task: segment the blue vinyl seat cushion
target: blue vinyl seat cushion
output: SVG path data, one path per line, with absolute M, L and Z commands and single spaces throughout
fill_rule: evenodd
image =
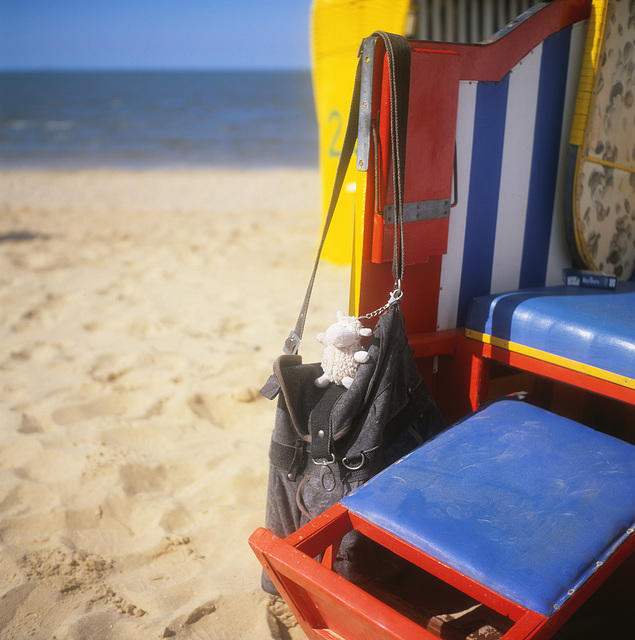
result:
M 541 358 L 563 364 L 558 358 L 569 360 L 564 365 L 635 389 L 635 282 L 619 282 L 616 290 L 607 290 L 561 286 L 536 288 L 476 298 L 472 303 L 466 323 L 467 336 L 491 342 L 495 345 L 533 355 L 539 352 Z
M 502 400 L 470 416 L 394 464 L 342 500 L 344 507 L 517 603 L 549 617 L 633 531 L 635 516 L 635 446 L 519 401 Z

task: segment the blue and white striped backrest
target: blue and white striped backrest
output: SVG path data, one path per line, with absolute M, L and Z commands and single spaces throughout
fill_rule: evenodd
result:
M 438 314 L 438 329 L 445 329 L 463 326 L 471 300 L 477 296 L 529 287 L 561 283 L 563 266 L 571 266 L 563 230 L 562 189 L 567 147 L 586 34 L 586 21 L 552 34 L 532 50 L 500 82 L 460 81 L 457 123 L 458 203 L 450 215 L 447 253 L 443 258 Z

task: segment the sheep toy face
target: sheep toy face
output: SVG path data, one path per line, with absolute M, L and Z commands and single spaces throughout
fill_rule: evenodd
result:
M 358 338 L 357 332 L 356 332 L 354 327 L 344 322 L 339 322 L 330 326 L 325 333 L 318 335 L 323 336 L 323 339 L 317 338 L 325 346 L 330 344 L 338 348 L 344 348 L 354 345 Z
M 338 322 L 330 326 L 325 332 L 318 334 L 317 339 L 325 347 L 321 364 L 324 374 L 315 380 L 316 387 L 326 387 L 331 382 L 342 385 L 348 389 L 351 385 L 355 376 L 358 365 L 368 360 L 368 354 L 361 346 L 361 337 L 371 335 L 371 329 L 363 327 L 357 318 L 347 316 L 339 310 L 337 316 Z

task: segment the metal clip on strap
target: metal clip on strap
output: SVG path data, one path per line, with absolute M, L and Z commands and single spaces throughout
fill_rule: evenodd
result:
M 318 459 L 312 458 L 312 460 L 315 465 L 322 466 L 326 466 L 334 464 L 336 460 L 334 454 L 331 453 L 330 458 Z

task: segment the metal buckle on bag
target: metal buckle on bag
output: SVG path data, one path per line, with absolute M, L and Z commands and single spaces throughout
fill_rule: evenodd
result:
M 335 458 L 334 454 L 331 454 L 330 459 L 331 460 L 324 458 L 318 459 L 312 458 L 312 460 L 315 465 L 324 466 L 330 465 L 335 463 Z
M 356 465 L 352 465 L 347 462 L 347 458 L 346 457 L 342 459 L 342 464 L 349 470 L 353 471 L 361 469 L 364 466 L 365 462 L 365 456 L 363 452 L 361 452 L 361 459 L 360 463 Z

